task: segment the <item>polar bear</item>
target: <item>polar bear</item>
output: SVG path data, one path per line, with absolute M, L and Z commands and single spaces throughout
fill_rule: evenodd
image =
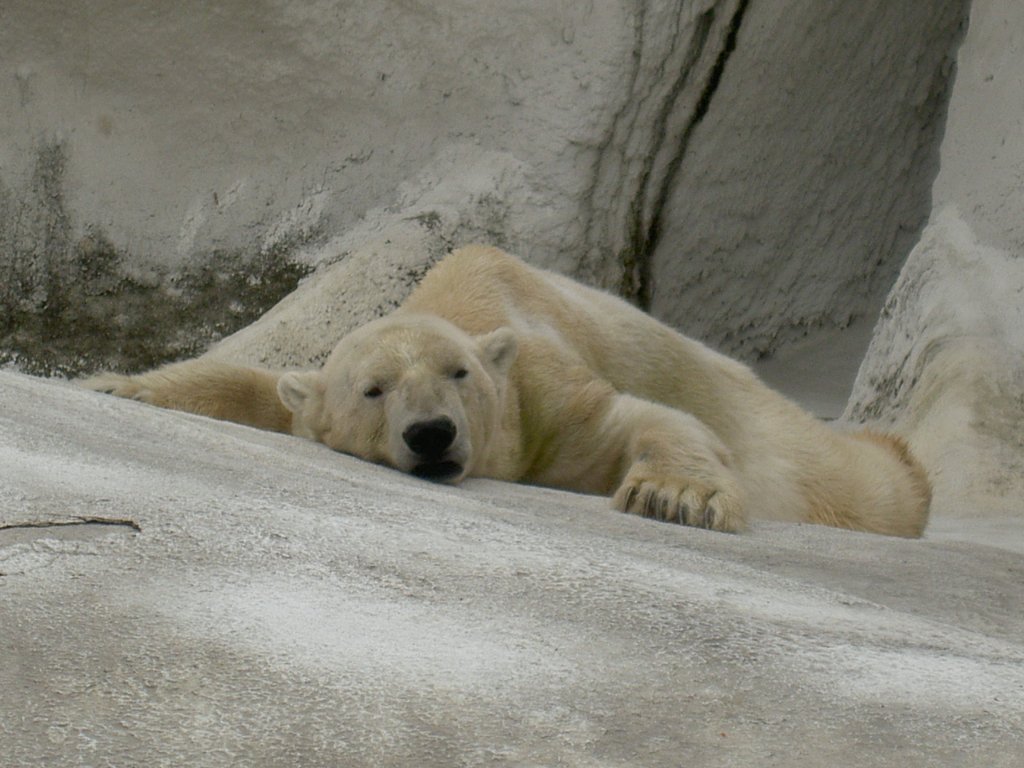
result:
M 469 246 L 456 250 L 434 266 L 397 311 L 351 332 L 339 341 L 321 370 L 284 372 L 235 366 L 200 357 L 134 376 L 104 374 L 82 382 L 88 387 L 166 407 L 306 437 L 339 451 L 438 482 L 456 483 L 472 475 L 612 496 L 615 509 L 648 517 L 722 531 L 741 531 L 751 518 L 816 523 L 899 536 L 920 536 L 927 521 L 931 490 L 925 473 L 899 438 L 872 432 L 846 433 L 833 430 L 763 384 L 748 368 L 669 328 L 620 299 L 527 264 L 493 247 Z

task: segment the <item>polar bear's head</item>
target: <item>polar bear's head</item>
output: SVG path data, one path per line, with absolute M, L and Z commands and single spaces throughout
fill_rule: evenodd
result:
M 293 432 L 319 441 L 336 450 L 432 480 L 457 483 L 469 473 L 486 450 L 488 439 L 498 428 L 507 376 L 516 354 L 516 337 L 505 327 L 475 338 L 437 316 L 409 314 L 392 315 L 372 322 L 347 335 L 337 345 L 320 371 L 286 373 L 278 380 L 278 395 L 293 415 Z

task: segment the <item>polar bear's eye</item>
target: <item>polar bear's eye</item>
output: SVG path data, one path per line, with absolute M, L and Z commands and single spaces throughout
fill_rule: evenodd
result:
M 380 386 L 372 386 L 364 391 L 365 398 L 374 399 L 379 397 L 384 393 Z
M 468 375 L 468 371 L 464 368 L 459 368 L 452 374 L 452 378 L 458 380 L 466 378 Z

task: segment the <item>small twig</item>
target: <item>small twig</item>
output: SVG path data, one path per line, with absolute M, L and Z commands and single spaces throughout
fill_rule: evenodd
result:
M 112 518 L 96 516 L 73 516 L 67 519 L 42 521 L 31 521 L 7 523 L 0 523 L 0 529 L 37 528 L 63 526 L 97 524 L 102 525 L 120 525 L 129 527 L 138 532 L 142 530 L 138 523 L 131 519 L 125 518 Z

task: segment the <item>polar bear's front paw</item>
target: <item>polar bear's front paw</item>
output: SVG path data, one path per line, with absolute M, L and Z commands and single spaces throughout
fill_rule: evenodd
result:
M 134 377 L 111 373 L 104 373 L 78 381 L 78 385 L 85 388 L 119 397 L 148 402 L 148 390 L 142 387 Z
M 686 478 L 669 475 L 654 475 L 650 473 L 634 470 L 629 473 L 613 498 L 613 506 L 620 511 L 660 520 L 725 532 L 738 532 L 745 527 L 746 521 L 741 500 L 730 482 L 714 483 L 690 482 Z

